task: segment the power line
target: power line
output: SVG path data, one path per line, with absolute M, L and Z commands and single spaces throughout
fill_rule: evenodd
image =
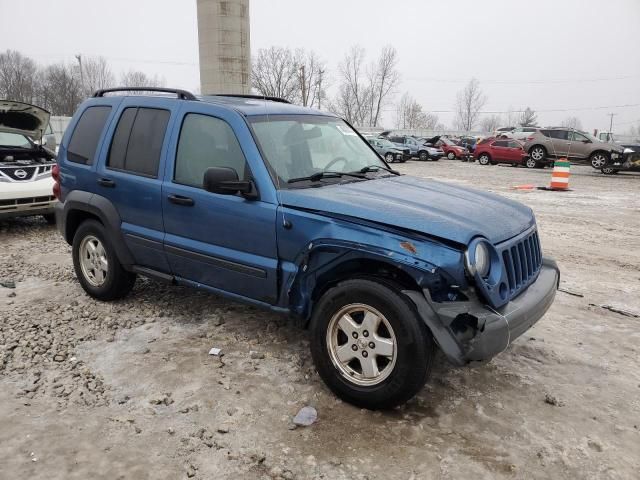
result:
M 565 112 L 586 111 L 619 108 L 629 108 L 640 107 L 640 103 L 636 104 L 612 105 L 605 106 L 583 107 L 556 109 L 532 109 L 537 113 L 550 113 Z M 482 114 L 495 114 L 518 113 L 522 113 L 526 110 L 516 110 L 510 109 L 501 111 L 483 110 L 478 112 Z M 431 113 L 456 113 L 456 110 L 427 110 Z M 397 109 L 386 109 L 383 111 L 394 111 Z
M 560 79 L 519 80 L 489 79 L 478 79 L 479 83 L 486 84 L 508 85 L 510 84 L 521 85 L 542 85 L 547 84 L 580 83 L 603 82 L 636 79 L 640 78 L 640 75 L 624 75 L 622 76 L 610 77 L 590 78 Z M 459 78 L 455 79 L 451 78 L 425 77 L 408 77 L 407 80 L 412 81 L 419 81 L 439 83 L 468 83 L 469 78 Z

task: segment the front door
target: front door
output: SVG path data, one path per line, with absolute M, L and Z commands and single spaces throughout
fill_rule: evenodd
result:
M 569 152 L 570 156 L 574 158 L 581 158 L 583 159 L 588 157 L 590 153 L 591 147 L 591 141 L 585 136 L 572 130 L 569 134 L 570 149 Z
M 204 173 L 210 167 L 229 167 L 235 169 L 240 179 L 251 179 L 251 171 L 232 124 L 237 128 L 247 128 L 237 114 L 209 107 L 206 112 L 198 110 L 198 105 L 188 105 L 182 114 L 180 132 L 167 165 L 162 194 L 162 204 L 165 232 L 165 248 L 172 272 L 176 276 L 223 291 L 271 304 L 277 301 L 276 205 L 256 199 L 248 199 L 239 195 L 224 195 L 212 193 L 203 189 Z

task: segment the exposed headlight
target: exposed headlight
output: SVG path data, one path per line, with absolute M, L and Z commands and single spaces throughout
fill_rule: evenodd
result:
M 625 154 L 634 153 L 634 150 L 629 148 L 625 148 L 623 152 Z
M 465 258 L 468 271 L 473 275 L 477 274 L 483 278 L 487 277 L 489 273 L 491 265 L 491 257 L 489 249 L 487 245 L 484 241 L 480 241 L 475 246 L 472 251 L 467 251 Z

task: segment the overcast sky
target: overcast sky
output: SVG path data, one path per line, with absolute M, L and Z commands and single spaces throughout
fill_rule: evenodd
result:
M 344 53 L 355 43 L 364 47 L 372 59 L 386 43 L 394 45 L 399 53 L 402 82 L 397 96 L 407 90 L 430 111 L 449 111 L 454 108 L 456 92 L 474 75 L 488 98 L 484 111 L 502 111 L 530 106 L 539 112 L 538 119 L 541 125 L 559 124 L 566 116 L 578 116 L 587 130 L 608 128 L 609 112 L 617 113 L 613 120 L 620 132 L 640 123 L 640 0 L 537 0 L 533 1 L 471 0 L 426 1 L 422 0 L 251 0 L 251 42 L 253 51 L 274 45 L 315 50 L 328 64 L 333 77 Z M 137 69 L 164 77 L 168 85 L 193 89 L 199 86 L 196 0 L 0 0 L 0 50 L 16 49 L 42 63 L 74 60 L 75 53 L 106 56 L 115 72 Z M 446 125 L 452 124 L 452 113 L 437 113 Z M 385 117 L 391 127 L 393 117 L 391 104 Z M 544 112 L 545 110 L 572 110 L 568 112 Z

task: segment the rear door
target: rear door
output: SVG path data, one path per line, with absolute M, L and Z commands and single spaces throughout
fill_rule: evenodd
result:
M 247 199 L 240 195 L 221 195 L 203 190 L 204 173 L 210 167 L 226 167 L 235 169 L 240 179 L 253 179 L 246 152 L 238 138 L 242 138 L 244 142 L 254 142 L 245 122 L 237 113 L 207 104 L 186 103 L 178 122 L 162 189 L 162 206 L 166 234 L 165 249 L 173 275 L 227 292 L 271 304 L 276 303 L 277 289 L 276 204 L 257 199 Z
M 568 131 L 564 130 L 548 130 L 547 133 L 549 140 L 549 145 L 548 152 L 552 155 L 558 157 L 564 157 L 568 155 L 570 142 L 568 136 Z
M 97 194 L 107 198 L 116 208 L 122 221 L 121 228 L 127 245 L 132 253 L 137 264 L 165 272 L 169 272 L 169 266 L 163 250 L 163 239 L 164 235 L 161 194 L 162 186 L 162 175 L 168 141 L 166 133 L 176 113 L 179 104 L 177 100 L 139 97 L 128 97 L 120 105 L 106 138 L 110 139 L 108 149 L 103 149 L 97 172 Z

